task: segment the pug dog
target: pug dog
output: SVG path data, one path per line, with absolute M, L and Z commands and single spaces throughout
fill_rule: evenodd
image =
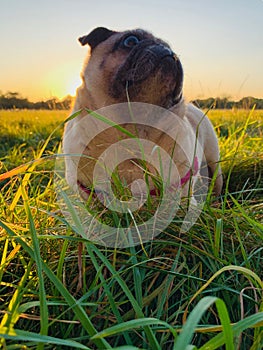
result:
M 216 195 L 220 195 L 222 188 L 222 177 L 218 141 L 212 125 L 206 115 L 192 104 L 186 103 L 183 97 L 183 69 L 179 58 L 166 42 L 141 29 L 129 30 L 121 32 L 99 27 L 78 39 L 82 46 L 88 46 L 88 55 L 81 75 L 82 79 L 82 84 L 77 90 L 75 102 L 72 113 L 79 112 L 77 116 L 66 123 L 63 138 L 63 152 L 68 155 L 73 154 L 81 155 L 74 160 L 71 156 L 66 157 L 66 180 L 71 187 L 80 192 L 83 198 L 87 198 L 94 181 L 93 173 L 100 156 L 111 145 L 123 139 L 128 139 L 130 134 L 136 133 L 141 138 L 150 140 L 153 145 L 158 145 L 168 153 L 178 167 L 178 173 L 173 183 L 186 188 L 185 194 L 189 193 L 189 186 L 194 185 L 190 180 L 192 175 L 202 174 L 202 163 L 206 164 L 207 177 L 213 180 L 213 190 Z M 129 103 L 137 103 L 145 105 L 154 106 L 174 114 L 176 118 L 168 118 L 168 125 L 160 127 L 163 119 L 161 115 L 151 119 L 150 123 L 137 124 L 126 122 L 122 123 L 122 111 L 114 123 L 123 126 L 122 130 L 111 125 L 99 132 L 98 124 L 102 122 L 100 118 L 90 118 L 93 111 L 105 112 L 108 119 L 107 108 L 123 104 L 129 107 Z M 130 185 L 136 179 L 145 177 L 145 173 L 155 174 L 155 168 L 149 164 L 144 168 L 135 159 L 136 154 L 121 162 L 118 167 L 118 174 L 121 180 Z M 189 162 L 181 147 L 187 147 L 193 154 L 197 141 L 201 152 Z M 150 194 L 156 194 L 154 182 L 148 182 Z M 181 148 L 175 147 L 173 132 L 180 140 Z M 184 121 L 189 127 L 181 129 L 178 120 Z M 87 132 L 94 133 L 94 139 L 88 136 Z

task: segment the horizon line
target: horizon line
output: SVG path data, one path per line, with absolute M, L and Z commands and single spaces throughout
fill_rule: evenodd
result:
M 17 91 L 11 91 L 3 92 L 0 88 L 0 97 L 10 94 L 16 94 L 22 99 L 26 99 L 30 102 L 32 103 L 43 102 L 48 101 L 52 99 L 56 99 L 60 101 L 62 101 L 69 97 L 73 99 L 76 98 L 76 95 L 72 95 L 69 93 L 62 97 L 59 97 L 55 95 L 50 95 L 50 97 L 42 97 L 34 98 L 26 96 L 24 96 L 21 92 Z M 256 97 L 252 95 L 245 95 L 242 97 L 237 99 L 228 94 L 225 93 L 218 96 L 210 96 L 206 97 L 198 96 L 194 98 L 188 98 L 187 95 L 184 95 L 185 100 L 188 101 L 202 100 L 213 99 L 226 99 L 229 101 L 238 102 L 245 98 L 250 98 L 262 100 L 263 96 L 261 97 Z

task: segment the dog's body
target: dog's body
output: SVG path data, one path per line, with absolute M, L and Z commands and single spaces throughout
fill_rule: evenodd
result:
M 197 163 L 200 171 L 201 163 L 205 160 L 210 178 L 216 173 L 214 191 L 216 195 L 220 194 L 222 187 L 222 176 L 219 164 L 219 150 L 217 138 L 209 119 L 197 108 L 190 104 L 186 104 L 182 97 L 183 71 L 180 61 L 167 44 L 149 33 L 139 29 L 125 32 L 116 32 L 103 28 L 97 28 L 87 35 L 79 39 L 82 45 L 90 45 L 90 51 L 82 75 L 83 82 L 77 93 L 73 113 L 85 108 L 92 111 L 96 111 L 111 105 L 128 102 L 136 102 L 154 105 L 172 112 L 180 119 L 192 126 L 192 131 L 187 135 L 180 135 L 178 119 L 174 119 L 173 125 L 166 126 L 168 133 L 160 131 L 160 120 L 153 121 L 153 125 L 137 125 L 136 131 L 139 137 L 146 138 L 150 136 L 150 140 L 161 147 L 172 156 L 173 160 L 179 167 L 179 174 L 182 182 L 191 167 L 190 162 L 185 160 L 181 151 L 174 151 L 171 132 L 177 132 L 186 147 L 195 148 L 197 138 L 199 147 L 204 154 L 198 156 Z M 87 117 L 87 111 L 82 111 L 80 115 L 68 122 L 65 129 L 63 140 L 63 147 L 64 153 L 71 154 L 83 153 L 92 159 L 82 158 L 78 164 L 77 177 L 72 175 L 76 170 L 76 165 L 69 158 L 66 163 L 66 177 L 69 184 L 74 187 L 78 182 L 79 190 L 92 185 L 92 176 L 96 160 L 107 147 L 120 139 L 120 132 L 113 127 L 98 135 L 88 146 L 82 121 Z M 121 166 L 119 170 L 126 183 L 131 183 L 138 177 L 141 170 L 136 164 L 126 161 Z M 136 130 L 128 123 L 124 123 L 124 127 L 132 132 Z

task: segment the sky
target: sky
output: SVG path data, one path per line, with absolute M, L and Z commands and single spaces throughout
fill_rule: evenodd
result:
M 82 47 L 77 40 L 78 37 L 88 33 L 97 26 L 104 26 L 114 30 L 124 30 L 142 27 L 168 42 L 181 59 L 185 74 L 184 93 L 187 99 L 214 97 L 230 97 L 236 101 L 245 96 L 263 97 L 263 0 L 131 0 L 127 1 L 71 0 L 0 0 L 0 92 L 17 92 L 32 101 L 45 100 L 55 96 L 62 98 L 69 94 L 74 95 L 76 87 L 81 84 L 79 76 L 88 47 Z

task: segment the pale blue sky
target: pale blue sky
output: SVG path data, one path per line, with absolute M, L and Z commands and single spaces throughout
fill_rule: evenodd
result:
M 122 30 L 140 27 L 151 31 L 156 35 L 169 42 L 173 49 L 181 58 L 185 73 L 185 94 L 189 99 L 230 95 L 234 100 L 249 95 L 263 98 L 263 0 L 172 0 L 132 0 L 128 1 L 52 0 L 39 1 L 33 0 L 1 0 L 0 23 L 1 50 L 0 55 L 0 91 L 18 91 L 30 99 L 35 100 L 55 95 L 61 97 L 72 92 L 79 81 L 79 75 L 87 49 L 80 46 L 77 40 L 79 36 L 87 33 L 95 27 L 104 26 L 117 30 Z

